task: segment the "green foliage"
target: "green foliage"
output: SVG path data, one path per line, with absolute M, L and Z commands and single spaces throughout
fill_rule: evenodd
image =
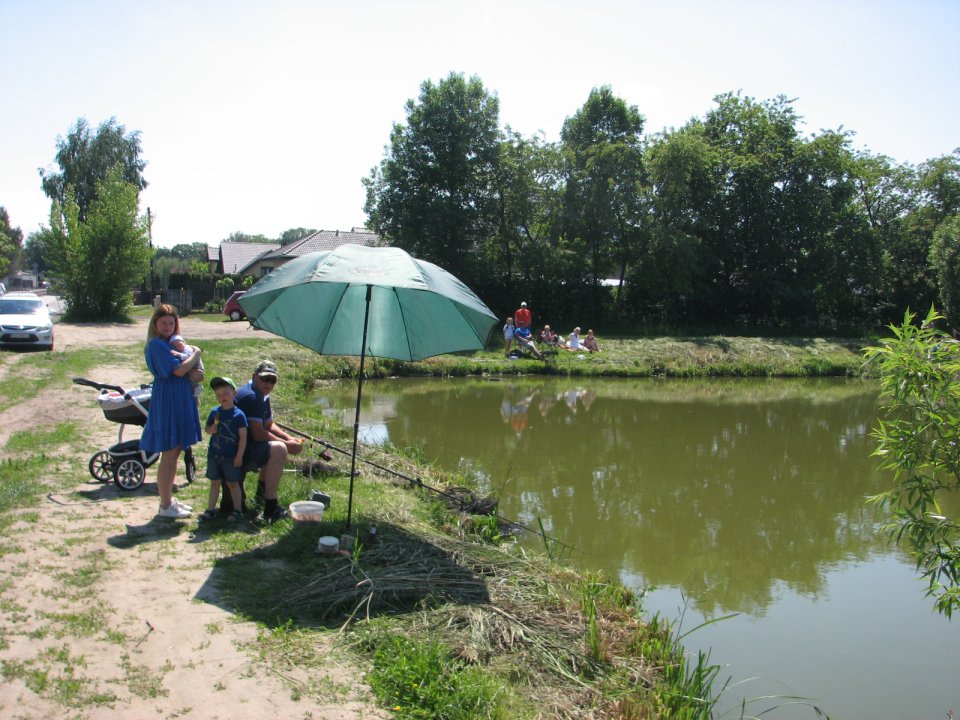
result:
M 717 96 L 714 109 L 678 128 L 643 138 L 644 116 L 607 87 L 594 88 L 584 105 L 565 121 L 560 143 L 497 129 L 498 104 L 476 79 L 453 74 L 439 83 L 424 82 L 419 99 L 407 101 L 407 125 L 395 124 L 384 160 L 365 178 L 368 225 L 387 240 L 451 270 L 479 294 L 500 317 L 514 310 L 520 297 L 531 301 L 536 325 L 592 326 L 602 332 L 677 331 L 721 333 L 793 332 L 836 335 L 868 332 L 900 316 L 906 306 L 935 302 L 941 273 L 929 254 L 936 227 L 960 209 L 960 151 L 914 167 L 851 149 L 852 133 L 839 129 L 807 135 L 790 99 L 780 96 L 763 102 L 731 92 Z M 606 277 L 622 281 L 613 291 L 597 282 Z
M 960 325 L 960 213 L 942 222 L 934 233 L 930 251 L 930 265 L 936 274 L 938 285 L 939 298 L 947 318 L 954 327 Z
M 659 615 L 654 615 L 641 635 L 636 638 L 634 651 L 645 658 L 651 666 L 661 668 L 663 681 L 654 690 L 659 705 L 656 717 L 677 718 L 688 720 L 710 720 L 719 696 L 714 694 L 714 685 L 721 666 L 709 663 L 709 654 L 699 650 L 695 663 L 687 655 L 670 625 L 662 620 Z
M 126 129 L 113 118 L 101 123 L 94 135 L 85 119 L 80 118 L 70 130 L 66 138 L 58 137 L 56 161 L 60 167 L 60 173 L 40 169 L 43 190 L 55 205 L 65 206 L 70 202 L 76 203 L 79 221 L 85 222 L 100 191 L 99 186 L 114 168 L 119 167 L 119 180 L 134 187 L 137 194 L 148 186 L 142 175 L 146 162 L 140 158 L 141 148 L 139 132 L 126 133 Z
M 383 706 L 391 710 L 396 718 L 424 720 L 471 720 L 505 718 L 498 701 L 502 690 L 499 684 L 480 669 L 468 667 L 439 642 L 423 642 L 396 635 L 382 635 L 368 639 L 368 650 L 372 651 L 374 669 L 367 677 L 374 692 Z
M 52 249 L 52 264 L 63 283 L 70 321 L 120 320 L 126 317 L 132 305 L 131 288 L 141 281 L 149 271 L 150 251 L 148 233 L 145 221 L 138 217 L 138 188 L 123 179 L 123 169 L 117 164 L 96 186 L 97 194 L 90 206 L 85 220 L 81 216 L 79 204 L 75 201 L 72 190 L 68 187 L 66 204 L 61 207 L 56 204 L 52 217 L 56 241 Z
M 496 96 L 489 94 L 476 76 L 467 80 L 460 74 L 453 73 L 437 84 L 426 80 L 421 86 L 419 102 L 409 100 L 406 105 L 407 123 L 394 125 L 385 158 L 364 182 L 367 189 L 366 211 L 371 229 L 419 257 L 440 265 L 460 278 L 471 277 L 476 261 L 475 248 L 490 236 L 496 210 L 492 185 L 499 150 L 500 134 L 498 126 L 499 103 Z
M 934 598 L 934 607 L 948 617 L 960 606 L 960 523 L 946 511 L 945 501 L 955 501 L 960 490 L 960 387 L 956 381 L 960 370 L 960 344 L 934 326 L 942 317 L 932 307 L 921 325 L 914 324 L 915 316 L 907 311 L 901 325 L 891 327 L 893 337 L 865 350 L 865 357 L 879 372 L 883 396 L 883 413 L 873 434 L 877 441 L 876 456 L 880 458 L 880 467 L 891 473 L 896 484 L 889 490 L 870 499 L 892 513 L 894 520 L 887 528 L 891 538 L 906 545 L 915 557 L 918 568 L 928 583 L 927 594 Z
M 235 231 L 221 242 L 238 242 L 261 243 L 271 243 L 275 241 L 261 234 L 250 234 L 239 231 Z
M 52 249 L 56 241 L 56 234 L 50 228 L 42 227 L 40 230 L 30 233 L 24 245 L 23 262 L 24 267 L 30 268 L 45 276 L 51 268 Z
M 298 241 L 318 231 L 314 229 L 298 227 L 300 228 L 292 228 L 282 232 L 278 238 L 278 242 L 283 246 Z
M 564 122 L 561 137 L 567 168 L 564 201 L 564 224 L 565 238 L 571 252 L 586 261 L 581 267 L 594 282 L 589 308 L 594 319 L 602 318 L 601 295 L 596 281 L 615 273 L 619 278 L 634 266 L 647 235 L 645 193 L 646 178 L 641 141 L 644 119 L 637 109 L 614 95 L 608 86 L 592 90 L 584 106 Z
M 23 241 L 22 232 L 19 227 L 13 227 L 6 209 L 0 205 L 0 277 L 4 276 L 9 270 L 17 266 L 22 251 Z

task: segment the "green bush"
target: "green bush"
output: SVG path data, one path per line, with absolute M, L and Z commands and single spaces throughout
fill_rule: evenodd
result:
M 368 678 L 374 692 L 383 706 L 391 710 L 397 718 L 423 720 L 491 720 L 503 717 L 498 699 L 502 689 L 495 680 L 478 668 L 471 667 L 454 657 L 443 644 L 435 642 L 418 642 L 403 636 L 385 635 L 372 640 L 374 670 Z

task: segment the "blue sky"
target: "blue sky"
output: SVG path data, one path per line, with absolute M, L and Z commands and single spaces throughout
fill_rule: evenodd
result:
M 0 106 L 0 203 L 26 235 L 48 221 L 49 203 L 41 191 L 38 167 L 52 167 L 57 141 L 82 116 L 94 127 L 112 116 L 129 130 L 140 130 L 149 186 L 142 196 L 142 209 L 152 208 L 156 245 L 199 242 L 215 244 L 236 230 L 273 236 L 295 226 L 345 230 L 364 223 L 362 178 L 381 160 L 392 124 L 405 120 L 404 102 L 418 96 L 420 83 L 456 72 L 477 76 L 500 100 L 500 122 L 528 136 L 539 131 L 555 141 L 564 120 L 583 105 L 592 87 L 606 85 L 647 117 L 646 132 L 657 132 L 708 112 L 717 94 L 735 90 L 760 100 L 782 94 L 793 98 L 807 133 L 842 127 L 855 132 L 854 145 L 910 164 L 947 154 L 960 145 L 960 4 L 957 0 L 792 2 L 715 0 L 548 2 L 471 2 L 410 0 L 134 1 L 0 0 L 0 64 L 4 99 Z

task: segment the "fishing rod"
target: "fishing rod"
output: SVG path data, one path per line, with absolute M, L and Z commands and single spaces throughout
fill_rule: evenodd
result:
M 461 503 L 462 499 L 448 492 L 424 483 L 420 477 L 415 478 L 361 457 L 357 457 L 357 459 L 377 469 L 393 475 L 407 481 L 411 486 L 420 487 Z M 338 447 L 326 440 L 321 439 L 282 423 L 275 421 L 275 424 L 284 430 L 311 441 L 325 448 L 333 450 L 348 456 L 352 455 L 351 451 Z M 545 542 L 552 542 L 572 550 L 577 550 L 574 546 L 554 538 L 550 538 L 542 531 L 502 516 L 494 511 L 492 515 L 501 521 L 513 527 L 519 528 L 542 537 Z

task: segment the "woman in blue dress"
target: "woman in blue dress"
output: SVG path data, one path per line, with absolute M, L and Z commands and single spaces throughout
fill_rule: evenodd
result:
M 148 453 L 161 453 L 157 478 L 157 483 L 160 500 L 159 516 L 176 519 L 189 517 L 192 509 L 173 498 L 173 488 L 179 456 L 183 448 L 198 443 L 201 437 L 201 427 L 198 409 L 189 375 L 195 368 L 201 355 L 199 347 L 185 360 L 168 344 L 171 337 L 180 334 L 179 320 L 176 309 L 172 305 L 162 304 L 155 309 L 148 327 L 147 340 L 144 353 L 147 366 L 154 376 L 148 417 L 140 441 L 140 448 Z

